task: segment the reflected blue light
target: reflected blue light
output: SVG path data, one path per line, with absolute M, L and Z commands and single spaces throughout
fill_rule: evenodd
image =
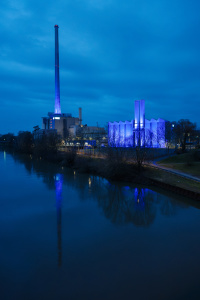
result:
M 56 174 L 55 178 L 55 182 L 56 196 L 56 204 L 60 206 L 62 201 L 62 191 L 63 179 L 63 175 L 61 174 Z
M 61 215 L 62 197 L 62 191 L 63 179 L 63 175 L 61 174 L 56 174 L 54 178 L 55 182 L 56 197 L 56 201 L 57 219 L 57 229 L 58 247 L 58 266 L 60 267 L 62 263 L 62 243 L 61 228 L 62 230 L 61 223 Z
M 129 190 L 131 188 L 128 186 L 124 186 L 124 189 Z

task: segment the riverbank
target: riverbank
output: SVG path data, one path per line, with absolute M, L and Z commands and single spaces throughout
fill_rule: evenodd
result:
M 145 176 L 147 176 L 150 180 L 151 178 L 152 184 L 154 184 L 160 187 L 191 198 L 196 200 L 200 200 L 200 182 L 194 179 L 188 178 L 186 173 L 184 177 L 182 175 L 174 173 L 172 173 L 167 170 L 151 167 L 150 166 L 146 168 L 145 172 Z
M 126 161 L 118 161 L 110 159 L 103 159 L 90 156 L 89 157 L 77 155 L 73 159 L 73 164 L 71 158 L 69 160 L 70 154 L 62 154 L 65 159 L 60 163 L 64 166 L 71 167 L 75 170 L 82 173 L 89 173 L 104 177 L 110 180 L 117 181 L 135 182 L 138 183 L 146 184 L 150 186 L 155 185 L 165 189 L 170 190 L 176 193 L 184 195 L 192 198 L 196 200 L 200 200 L 200 182 L 197 181 L 190 178 L 184 177 L 177 174 L 173 174 L 162 169 L 156 168 L 148 164 L 143 167 L 139 170 L 137 164 Z M 66 156 L 70 162 L 70 166 L 67 162 Z
M 58 164 L 63 167 L 71 168 L 76 171 L 82 173 L 86 173 L 95 175 L 100 176 L 112 181 L 117 181 L 132 182 L 141 184 L 145 184 L 149 186 L 158 186 L 167 190 L 170 190 L 176 193 L 181 194 L 196 200 L 200 200 L 200 183 L 192 179 L 185 177 L 183 177 L 177 174 L 172 174 L 162 169 L 156 168 L 148 164 L 140 168 L 139 169 L 136 163 L 128 161 L 122 157 L 107 157 L 101 158 L 90 156 L 78 155 L 76 151 L 72 151 L 66 152 L 59 151 L 59 152 L 46 155 L 46 157 L 36 159 L 43 159 L 49 162 L 53 163 Z M 35 156 L 30 155 L 32 159 Z

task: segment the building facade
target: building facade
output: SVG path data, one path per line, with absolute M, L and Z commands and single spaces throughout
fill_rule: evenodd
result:
M 135 119 L 130 121 L 110 122 L 108 124 L 108 142 L 110 146 L 117 147 L 145 147 L 162 148 L 166 148 L 166 127 L 167 121 L 159 118 L 158 120 L 153 119 L 149 120 L 145 119 L 145 100 L 136 100 L 135 103 Z
M 42 125 L 42 129 L 44 130 L 48 130 L 53 129 L 51 130 L 56 130 L 59 135 L 63 138 L 67 138 L 69 135 L 70 128 L 73 126 L 78 126 L 80 122 L 79 119 L 79 118 L 74 117 L 73 118 L 71 114 L 62 114 L 48 113 L 48 117 L 43 117 Z

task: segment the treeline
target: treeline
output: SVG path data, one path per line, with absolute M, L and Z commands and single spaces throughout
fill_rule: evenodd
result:
M 132 164 L 128 164 L 128 160 L 130 163 L 130 158 L 125 148 L 115 148 L 109 147 L 103 152 L 104 156 L 104 159 L 97 157 L 95 158 L 90 155 L 78 155 L 77 151 L 78 149 L 74 147 L 67 148 L 65 152 L 58 151 L 61 144 L 61 138 L 55 133 L 51 133 L 47 135 L 42 135 L 38 138 L 34 138 L 34 134 L 28 131 L 20 132 L 16 135 L 9 133 L 0 137 L 0 144 L 18 153 L 30 154 L 36 158 L 44 159 L 53 162 L 59 163 L 63 166 L 70 167 L 84 173 L 91 173 L 114 179 L 124 179 L 128 180 L 142 173 L 143 164 L 147 161 L 147 149 L 133 149 L 133 154 L 131 158 Z
M 10 149 L 17 152 L 27 154 L 32 154 L 36 156 L 36 157 L 47 158 L 56 154 L 58 150 L 58 147 L 61 141 L 60 137 L 55 133 L 51 133 L 47 135 L 41 135 L 41 137 L 36 139 L 34 138 L 34 134 L 28 131 L 20 131 L 16 137 L 13 133 L 11 133 L 5 134 L 1 136 L 0 137 L 0 143 L 1 147 L 5 148 Z
M 190 143 L 194 143 L 198 146 L 200 142 L 200 130 L 197 130 L 197 128 L 196 123 L 194 123 L 187 119 L 180 119 L 179 121 L 169 122 L 167 123 L 166 132 L 166 140 L 167 140 L 169 144 L 173 144 L 176 146 L 178 143 L 183 153 L 186 149 L 186 145 Z

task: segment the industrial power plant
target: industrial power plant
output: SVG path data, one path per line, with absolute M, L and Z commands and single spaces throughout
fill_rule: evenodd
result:
M 100 145 L 105 146 L 107 144 L 112 147 L 141 147 L 164 148 L 166 147 L 166 126 L 168 122 L 160 118 L 157 120 L 153 119 L 149 120 L 145 119 L 145 100 L 139 100 L 135 101 L 135 119 L 130 121 L 108 122 L 108 132 L 103 128 L 96 126 L 88 126 L 82 124 L 82 108 L 79 108 L 79 117 L 73 117 L 71 113 L 61 113 L 60 94 L 59 62 L 59 39 L 58 32 L 59 26 L 55 24 L 55 103 L 54 112 L 49 112 L 47 117 L 42 117 L 42 129 L 37 131 L 37 137 L 41 137 L 41 135 L 48 134 L 54 132 L 61 136 L 66 146 L 79 145 L 81 139 L 82 145 L 96 146 L 96 142 Z

